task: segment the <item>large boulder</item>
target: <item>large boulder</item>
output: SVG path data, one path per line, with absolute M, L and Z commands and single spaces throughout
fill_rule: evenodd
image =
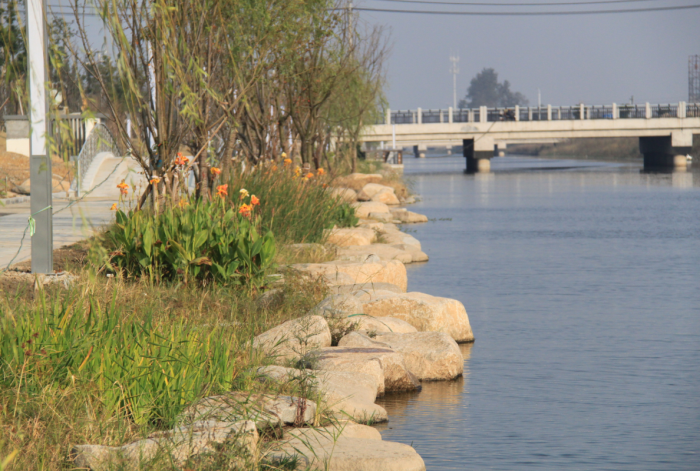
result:
M 208 397 L 201 399 L 187 407 L 177 418 L 178 423 L 187 424 L 205 421 L 230 422 L 236 422 L 242 420 L 250 420 L 254 422 L 258 430 L 280 427 L 286 425 L 300 425 L 313 423 L 316 412 L 316 404 L 312 401 L 298 397 L 263 394 L 257 394 L 241 391 L 236 391 L 221 395 Z
M 361 261 L 366 260 L 369 255 L 375 255 L 384 260 L 397 260 L 405 264 L 416 262 L 428 261 L 428 256 L 417 248 L 403 244 L 388 245 L 386 244 L 372 244 L 370 245 L 362 245 L 350 246 L 339 248 L 336 255 L 336 259 L 350 261 Z
M 462 375 L 464 360 L 458 345 L 451 337 L 444 333 L 434 332 L 417 332 L 415 333 L 378 333 L 373 340 L 389 346 L 393 350 L 402 354 L 409 371 L 422 381 L 450 380 Z M 351 339 L 343 344 L 353 343 Z
M 392 189 L 388 190 L 384 190 L 377 193 L 371 198 L 371 201 L 376 202 L 383 203 L 387 205 L 397 205 L 401 204 L 399 200 Z
M 319 304 L 315 306 L 309 314 L 314 315 L 319 315 L 328 318 L 345 318 L 352 315 L 362 313 L 362 302 L 356 297 L 351 294 L 333 294 L 324 299 Z
M 346 246 L 362 246 L 372 244 L 376 239 L 376 233 L 373 229 L 365 227 L 356 227 L 354 228 L 336 228 L 328 232 L 327 239 L 327 243 L 343 247 Z
M 331 195 L 345 202 L 350 203 L 357 201 L 357 192 L 351 188 L 341 187 L 336 187 L 331 190 Z
M 374 291 L 368 301 L 363 302 L 363 310 L 365 314 L 375 317 L 393 317 L 403 320 L 422 332 L 445 332 L 458 342 L 472 342 L 474 338 L 467 313 L 462 303 L 456 300 L 432 296 L 420 292 L 402 293 L 380 292 Z
M 424 262 L 429 260 L 428 255 L 421 250 L 419 246 L 414 245 L 400 244 L 395 244 L 390 246 L 392 247 L 411 254 L 412 262 Z
M 421 245 L 419 241 L 411 235 L 392 228 L 388 224 L 384 224 L 384 229 L 381 233 L 382 242 L 391 245 L 399 244 L 403 244 L 408 246 L 412 246 L 421 251 Z
M 338 436 L 336 430 L 307 429 L 303 430 L 295 430 L 289 439 L 271 443 L 269 452 L 263 459 L 275 467 L 285 462 L 296 461 L 298 469 L 332 471 L 425 471 L 425 465 L 422 459 L 414 449 L 408 445 L 371 438 L 359 438 L 343 435 Z
M 392 214 L 388 212 L 370 212 L 368 217 L 373 220 L 384 223 L 393 223 L 399 221 L 394 218 Z
M 372 199 L 376 194 L 383 192 L 389 192 L 394 193 L 394 189 L 391 187 L 375 183 L 367 183 L 358 194 L 358 200 L 363 201 L 368 201 Z
M 376 259 L 363 262 L 338 261 L 312 264 L 297 264 L 291 265 L 291 267 L 314 278 L 319 278 L 327 276 L 332 277 L 339 273 L 347 274 L 352 279 L 352 283 L 335 283 L 338 284 L 363 284 L 377 282 L 384 282 L 393 284 L 397 286 L 404 292 L 407 287 L 407 280 L 406 269 L 403 263 L 395 260 L 390 261 Z
M 331 333 L 327 322 L 322 316 L 312 315 L 288 321 L 255 337 L 253 341 L 253 349 L 277 362 L 283 362 L 300 358 L 317 348 L 329 347 L 331 343 Z
M 356 372 L 340 371 L 308 370 L 299 370 L 283 367 L 269 366 L 259 368 L 256 373 L 261 377 L 283 384 L 304 378 L 311 391 L 320 395 L 322 408 L 324 408 L 337 418 L 342 419 L 351 419 L 359 422 L 370 423 L 386 422 L 388 418 L 386 410 L 375 403 L 379 386 L 376 376 Z
M 373 202 L 369 201 L 371 202 L 356 203 L 352 206 L 355 208 L 355 216 L 359 218 L 367 218 L 370 213 L 390 213 L 387 205 L 383 203 L 379 202 Z
M 218 445 L 226 443 L 228 448 L 235 448 L 240 454 L 240 460 L 238 464 L 244 467 L 254 461 L 257 453 L 258 434 L 254 422 L 245 420 L 236 422 L 203 421 L 175 428 L 166 432 L 157 432 L 146 439 L 140 440 L 118 447 L 95 445 L 78 445 L 73 448 L 70 455 L 76 467 L 96 471 L 106 471 L 116 469 L 133 470 L 150 469 L 156 460 L 162 464 L 181 466 L 190 458 L 199 454 L 215 452 Z
M 427 216 L 406 210 L 405 208 L 398 208 L 394 209 L 389 209 L 395 219 L 399 220 L 403 223 L 420 223 L 427 222 L 428 220 Z
M 356 331 L 362 331 L 368 333 L 388 332 L 399 333 L 408 333 L 417 332 L 417 329 L 403 320 L 391 317 L 373 317 L 365 315 L 354 317 L 357 323 Z
M 337 285 L 331 288 L 331 293 L 344 294 L 351 294 L 362 299 L 360 294 L 374 292 L 375 290 L 392 292 L 397 293 L 403 293 L 400 287 L 390 283 L 382 282 L 368 282 L 370 283 Z
M 405 250 L 401 250 L 385 244 L 372 244 L 370 245 L 358 245 L 343 247 L 338 250 L 336 259 L 350 261 L 364 261 L 370 255 L 375 255 L 384 260 L 397 260 L 405 264 L 413 262 L 413 255 Z
M 379 386 L 377 393 L 382 396 L 385 392 L 408 391 L 419 389 L 419 383 L 406 367 L 402 356 L 390 349 L 373 347 L 356 347 L 334 347 L 321 349 L 315 361 L 316 368 L 320 370 L 357 372 L 374 376 L 378 379 Z
M 300 438 L 307 437 L 309 433 L 321 433 L 331 435 L 335 437 L 354 438 L 359 438 L 375 440 L 383 440 L 380 432 L 375 428 L 367 425 L 359 424 L 349 420 L 339 420 L 333 424 L 325 427 L 303 428 L 294 428 L 285 432 L 285 438 L 295 437 Z

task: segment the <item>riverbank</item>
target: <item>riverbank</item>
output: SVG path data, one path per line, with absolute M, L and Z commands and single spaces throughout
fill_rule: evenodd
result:
M 340 180 L 334 192 L 353 202 L 359 220 L 358 227 L 335 229 L 326 234 L 326 244 L 295 244 L 280 249 L 281 279 L 261 293 L 241 296 L 221 287 L 207 293 L 193 286 L 158 287 L 107 278 L 78 277 L 72 289 L 91 292 L 91 303 L 96 302 L 106 310 L 95 315 L 122 318 L 128 311 L 148 311 L 161 326 L 180 318 L 188 309 L 187 322 L 202 326 L 204 334 L 218 339 L 229 338 L 229 348 L 239 359 L 225 369 L 235 377 L 233 392 L 200 397 L 193 403 L 184 404 L 169 422 L 177 426 L 166 430 L 156 423 L 107 426 L 108 436 L 85 432 L 83 413 L 71 417 L 73 432 L 59 439 L 60 429 L 54 430 L 56 443 L 41 443 L 56 456 L 93 469 L 104 469 L 105 464 L 120 461 L 129 466 L 141 466 L 146 462 L 158 469 L 170 469 L 165 463 L 221 463 L 221 452 L 227 450 L 229 460 L 242 460 L 254 468 L 296 462 L 304 469 L 330 460 L 332 470 L 357 461 L 363 462 L 352 469 L 425 469 L 421 457 L 408 445 L 382 441 L 378 431 L 366 425 L 387 421 L 387 412 L 374 401 L 393 392 L 419 390 L 422 381 L 449 380 L 461 376 L 463 357 L 456 343 L 474 340 L 466 313 L 460 302 L 419 293 L 406 293 L 407 279 L 404 264 L 428 261 L 417 239 L 399 230 L 397 224 L 428 221 L 425 217 L 399 207 L 395 189 L 382 184 L 382 175 L 355 174 Z M 3 286 L 3 293 L 20 292 L 25 302 L 48 300 L 55 310 L 65 303 L 59 286 L 45 286 L 43 294 L 16 283 Z M 89 263 L 89 246 L 68 247 L 58 259 L 61 270 Z M 56 398 L 44 397 L 41 405 L 23 393 L 18 401 L 26 415 L 27 407 L 45 407 Z M 54 412 L 82 404 L 79 394 L 54 407 Z M 42 410 L 40 423 L 57 422 L 62 413 L 51 418 L 50 410 Z M 75 369 L 90 364 L 91 354 L 86 350 Z M 21 315 L 21 307 L 5 314 Z M 119 302 L 109 310 L 110 298 Z M 24 420 L 14 421 L 14 427 L 22 426 Z M 13 434 L 10 443 L 21 444 Z M 223 449 L 213 443 L 228 443 Z

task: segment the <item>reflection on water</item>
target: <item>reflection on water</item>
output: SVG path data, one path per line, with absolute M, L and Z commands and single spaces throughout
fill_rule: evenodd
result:
M 429 470 L 533 469 L 700 470 L 700 260 L 700 176 L 696 171 L 648 174 L 635 165 L 519 158 L 494 158 L 491 174 L 464 175 L 464 158 L 406 160 L 406 173 L 423 200 L 413 207 L 433 221 L 407 228 L 421 241 L 430 263 L 408 266 L 409 289 L 457 299 L 467 307 L 477 343 L 461 346 L 466 357 L 464 378 L 450 383 L 426 383 L 421 393 L 385 396 L 380 402 L 389 412 L 390 422 L 381 428 L 384 439 L 413 444 L 423 457 Z

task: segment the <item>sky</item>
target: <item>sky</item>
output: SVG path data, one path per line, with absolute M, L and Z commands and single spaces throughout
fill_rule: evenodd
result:
M 521 92 L 536 106 L 539 87 L 543 105 L 629 103 L 633 95 L 635 103 L 670 103 L 688 99 L 688 56 L 700 53 L 700 9 L 601 15 L 500 17 L 358 12 L 360 26 L 381 25 L 387 27 L 391 49 L 387 64 L 387 82 L 386 93 L 391 109 L 443 109 L 452 105 L 452 77 L 449 58 L 452 52 L 460 57 L 456 99 L 464 97 L 471 78 L 484 68 L 493 67 L 499 74 L 499 81 L 509 80 L 512 90 Z M 447 6 L 389 2 L 380 0 L 354 0 L 355 7 L 395 9 L 465 11 L 529 11 L 640 8 L 700 4 L 700 0 L 653 0 L 605 5 L 530 7 L 505 7 Z M 533 3 L 576 0 L 496 0 L 503 3 Z M 447 0 L 455 3 L 470 0 Z

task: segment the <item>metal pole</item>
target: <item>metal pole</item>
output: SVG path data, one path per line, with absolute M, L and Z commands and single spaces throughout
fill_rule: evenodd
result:
M 46 0 L 27 0 L 28 68 L 29 80 L 30 150 L 30 209 L 31 263 L 32 273 L 53 273 L 53 256 L 52 252 L 53 240 L 52 211 L 52 174 L 50 154 L 46 140 L 50 130 L 47 124 L 47 100 L 46 85 L 48 81 L 46 52 L 47 48 L 46 19 Z

